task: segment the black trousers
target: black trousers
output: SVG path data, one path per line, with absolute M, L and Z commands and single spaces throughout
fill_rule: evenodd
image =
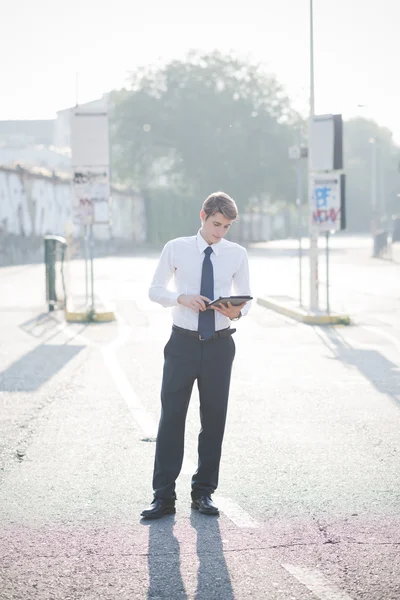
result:
M 181 470 L 184 452 L 184 438 L 186 417 L 192 390 L 196 378 L 199 392 L 201 428 L 198 439 L 198 467 L 192 478 L 192 497 L 212 494 L 217 487 L 222 444 L 225 426 L 232 366 L 235 353 L 235 345 L 231 335 L 204 342 L 192 337 L 187 337 L 173 330 L 170 338 L 164 349 L 164 364 L 161 397 L 162 408 L 157 438 L 153 480 L 154 495 L 159 498 L 170 498 L 175 496 L 175 482 Z

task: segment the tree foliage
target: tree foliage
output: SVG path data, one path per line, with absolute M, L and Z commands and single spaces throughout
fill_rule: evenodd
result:
M 398 213 L 399 201 L 397 195 L 400 191 L 400 176 L 398 171 L 399 159 L 399 149 L 392 140 L 392 134 L 387 128 L 381 127 L 374 121 L 363 118 L 354 118 L 344 123 L 344 149 L 345 153 L 344 162 L 347 181 L 346 192 L 348 230 L 353 231 L 366 231 L 370 229 L 372 214 L 372 180 L 373 163 L 376 159 L 376 189 L 378 218 L 382 227 L 386 227 L 392 215 Z
M 199 204 L 210 192 L 222 189 L 234 197 L 241 211 L 271 210 L 294 203 L 296 196 L 296 164 L 288 158 L 288 147 L 297 143 L 299 128 L 306 129 L 299 116 L 292 110 L 288 97 L 274 76 L 267 74 L 261 66 L 215 51 L 208 54 L 190 53 L 185 60 L 174 60 L 162 67 L 140 69 L 133 73 L 129 88 L 113 92 L 112 142 L 113 174 L 121 182 L 132 184 L 144 193 L 148 201 L 149 221 L 163 239 L 184 233 L 189 224 L 197 221 Z M 347 177 L 347 222 L 349 231 L 369 231 L 371 219 L 371 185 L 372 153 L 371 138 L 377 139 L 378 199 L 381 216 L 397 212 L 400 177 L 398 171 L 399 148 L 393 143 L 390 131 L 369 120 L 359 118 L 344 122 L 345 170 Z M 181 211 L 180 223 L 170 222 L 168 211 L 176 216 L 176 210 Z
M 191 53 L 185 61 L 174 60 L 162 68 L 138 71 L 132 78 L 130 89 L 114 93 L 113 147 L 114 153 L 114 168 L 120 179 L 148 188 L 163 181 L 179 189 L 204 197 L 212 191 L 223 189 L 235 197 L 240 205 L 245 206 L 249 198 L 255 197 L 273 201 L 295 201 L 295 177 L 293 165 L 288 158 L 288 146 L 292 144 L 296 134 L 292 126 L 298 117 L 290 107 L 289 100 L 275 78 L 265 73 L 261 67 L 217 52 L 209 54 Z

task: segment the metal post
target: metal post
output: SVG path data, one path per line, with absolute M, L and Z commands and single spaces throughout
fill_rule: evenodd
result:
M 303 303 L 302 296 L 302 215 L 303 193 L 302 189 L 303 185 L 302 171 L 301 156 L 301 130 L 299 127 L 298 134 L 298 138 L 299 156 L 297 162 L 297 194 L 298 216 L 298 247 L 299 269 L 299 304 L 301 307 Z
M 378 256 L 378 252 L 376 238 L 377 233 L 378 229 L 377 222 L 377 146 L 377 142 L 376 138 L 370 138 L 371 148 L 371 232 L 373 239 L 373 255 L 374 257 Z
M 377 142 L 376 138 L 373 138 L 372 143 L 372 153 L 371 186 L 371 203 L 373 222 L 373 226 L 374 228 L 373 233 L 375 233 L 378 228 L 377 225 L 377 168 Z
M 326 231 L 326 307 L 327 313 L 329 316 L 330 312 L 330 300 L 329 279 L 329 231 Z
M 85 265 L 85 304 L 87 305 L 89 297 L 89 292 L 88 287 L 89 289 L 88 276 L 88 228 L 86 224 L 84 226 L 84 243 Z
M 76 106 L 78 106 L 79 102 L 79 73 L 77 70 L 76 75 L 76 80 L 75 84 L 76 90 Z
M 312 138 L 311 133 L 313 120 L 315 113 L 314 69 L 314 50 L 313 27 L 313 0 L 310 0 L 309 10 L 310 14 L 310 111 L 308 127 L 308 178 L 309 214 L 310 244 L 309 256 L 310 262 L 310 310 L 317 311 L 319 306 L 318 297 L 318 231 L 312 224 L 311 202 L 312 186 Z
M 379 144 L 377 151 L 378 156 L 377 158 L 377 162 L 379 166 L 379 174 L 378 178 L 379 182 L 379 220 L 382 224 L 382 226 L 387 232 L 388 228 L 388 221 L 386 201 L 385 176 L 385 162 L 384 149 L 382 144 Z
M 90 251 L 90 255 L 91 283 L 91 312 L 93 315 L 94 311 L 94 270 L 93 249 L 94 242 L 93 239 L 93 226 L 91 223 L 89 227 L 90 231 L 89 246 Z

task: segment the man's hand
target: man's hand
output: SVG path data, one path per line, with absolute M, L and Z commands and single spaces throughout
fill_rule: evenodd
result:
M 192 309 L 197 313 L 200 311 L 206 310 L 206 303 L 210 302 L 210 299 L 204 296 L 200 295 L 189 295 L 181 294 L 177 299 L 178 303 L 182 305 Z
M 225 304 L 214 305 L 210 308 L 212 308 L 221 314 L 229 318 L 230 319 L 238 318 L 242 309 L 246 304 L 246 302 L 245 302 L 240 305 L 234 306 L 229 302 L 228 302 L 226 307 Z

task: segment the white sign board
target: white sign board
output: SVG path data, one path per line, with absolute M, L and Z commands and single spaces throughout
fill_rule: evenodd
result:
M 75 168 L 73 183 L 74 192 L 73 195 L 73 214 L 75 223 L 81 223 L 85 225 L 94 224 L 108 224 L 110 220 L 110 191 L 108 169 L 89 169 L 85 168 L 79 169 Z
M 342 122 L 341 115 L 322 115 L 313 117 L 311 125 L 311 141 L 310 146 L 312 150 L 311 155 L 311 171 L 321 172 L 328 171 L 339 170 L 343 168 L 342 149 Z
M 297 159 L 297 160 L 301 158 L 301 150 L 300 146 L 296 145 L 289 147 L 289 158 L 293 160 Z
M 102 167 L 109 166 L 109 133 L 108 112 L 79 112 L 79 106 L 72 115 L 71 124 L 71 137 L 72 165 L 80 167 L 84 166 L 89 167 Z
M 321 232 L 326 231 L 340 231 L 342 222 L 341 181 L 341 175 L 337 174 L 321 175 L 312 176 L 311 197 L 311 226 Z
M 108 224 L 110 220 L 110 189 L 109 166 L 109 128 L 107 111 L 91 112 L 80 112 L 78 106 L 71 118 L 71 139 L 72 161 L 74 172 L 73 181 L 74 193 L 73 214 L 74 222 L 86 225 L 97 224 Z

